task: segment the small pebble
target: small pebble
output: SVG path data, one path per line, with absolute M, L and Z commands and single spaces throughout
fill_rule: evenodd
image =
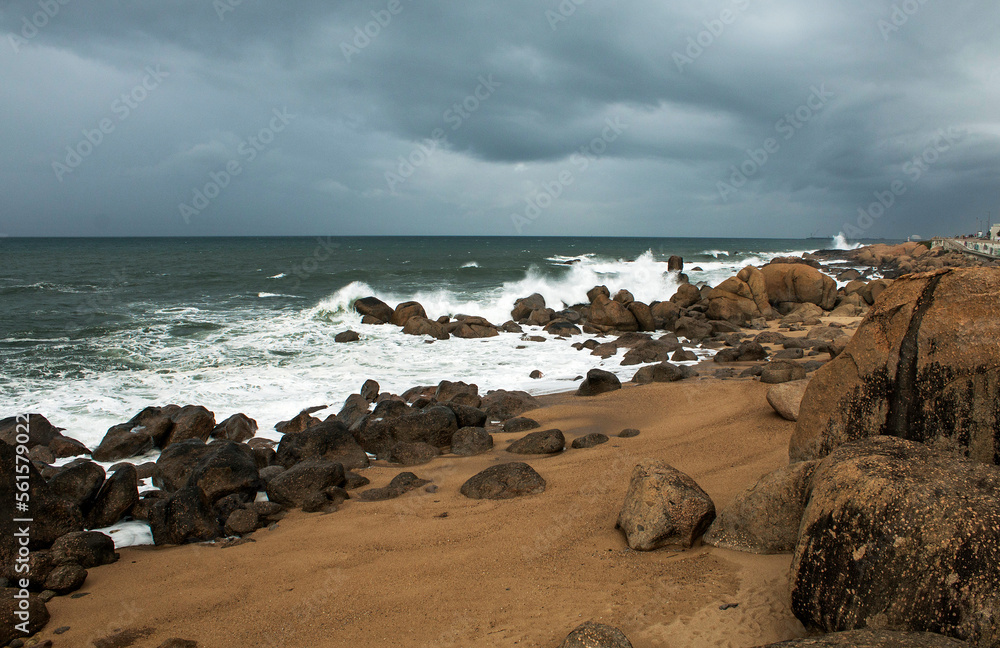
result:
M 58 628 L 53 631 L 56 635 L 62 634 L 70 630 L 70 626 L 63 626 Z
M 79 592 L 71 595 L 70 599 L 76 599 L 84 597 L 90 594 L 88 593 L 90 592 Z
M 732 609 L 738 607 L 739 603 L 727 603 L 722 605 L 718 608 L 721 610 L 725 610 Z

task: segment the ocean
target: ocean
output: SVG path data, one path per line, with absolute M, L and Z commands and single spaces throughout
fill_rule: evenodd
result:
M 239 411 L 257 419 L 263 435 L 279 438 L 272 425 L 308 407 L 327 404 L 334 413 L 369 377 L 391 392 L 447 379 L 475 382 L 482 392 L 493 388 L 522 389 L 537 394 L 568 390 L 591 368 L 602 367 L 629 379 L 637 367 L 619 367 L 620 357 L 602 360 L 560 341 L 530 342 L 513 333 L 490 339 L 433 341 L 402 334 L 399 327 L 364 325 L 350 307 L 354 299 L 373 294 L 393 306 L 400 301 L 419 300 L 432 318 L 463 313 L 481 315 L 498 325 L 507 320 L 515 299 L 538 291 L 554 308 L 586 301 L 586 291 L 598 284 L 629 289 L 639 301 L 667 300 L 677 288 L 676 276 L 667 272 L 667 257 L 681 255 L 691 281 L 715 285 L 748 264 L 763 264 L 773 257 L 845 245 L 842 240 L 628 238 L 360 237 L 306 237 L 298 238 L 0 239 L 0 301 L 3 311 L 0 326 L 0 416 L 37 411 L 92 448 L 109 428 L 150 405 L 199 404 L 212 410 L 219 421 Z M 359 343 L 337 344 L 333 336 L 350 328 L 361 334 Z M 534 369 L 544 372 L 541 379 L 528 378 Z

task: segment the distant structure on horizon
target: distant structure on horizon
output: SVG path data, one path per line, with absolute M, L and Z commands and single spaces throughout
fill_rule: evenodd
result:
M 1000 260 L 1000 224 L 993 224 L 985 237 L 980 231 L 977 237 L 959 237 L 953 238 L 935 237 L 931 242 L 931 248 L 941 247 L 966 253 L 970 255 L 993 260 Z

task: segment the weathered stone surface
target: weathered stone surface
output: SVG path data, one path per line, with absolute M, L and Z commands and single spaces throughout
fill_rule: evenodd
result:
M 155 545 L 176 544 L 212 540 L 223 534 L 215 512 L 200 490 L 192 485 L 173 493 L 169 498 L 157 501 L 150 510 L 149 522 Z
M 446 340 L 451 337 L 444 325 L 421 316 L 413 316 L 408 318 L 402 329 L 403 333 L 417 336 L 422 335 L 427 335 L 437 339 Z
M 324 459 L 341 463 L 345 469 L 360 469 L 370 466 L 370 461 L 364 450 L 344 424 L 337 420 L 328 420 L 304 431 L 283 436 L 276 452 L 276 462 L 287 469 L 302 461 L 313 459 Z
M 674 295 L 670 297 L 670 302 L 672 302 L 680 308 L 688 308 L 701 300 L 701 293 L 697 287 L 689 283 L 685 283 L 680 285 Z
M 267 484 L 266 491 L 269 500 L 290 508 L 300 507 L 307 498 L 315 493 L 325 491 L 328 487 L 337 486 L 342 487 L 345 483 L 345 472 L 342 464 L 330 461 L 313 459 L 301 462 L 294 465 L 281 474 L 276 476 Z
M 771 263 L 761 268 L 766 284 L 766 291 L 771 303 L 776 304 L 784 302 L 806 302 L 816 304 L 824 310 L 830 310 L 835 306 L 837 295 L 837 284 L 833 279 L 816 269 L 804 264 Z
M 638 330 L 639 325 L 634 315 L 621 302 L 608 299 L 602 294 L 598 294 L 591 305 L 590 310 L 589 325 L 609 330 L 630 331 Z
M 245 535 L 251 533 L 261 526 L 260 516 L 254 509 L 248 508 L 242 508 L 236 510 L 229 514 L 224 525 L 224 530 L 227 535 Z
M 191 439 L 171 445 L 161 453 L 156 462 L 152 479 L 153 486 L 171 492 L 178 490 L 186 485 L 191 472 L 201 459 L 211 452 L 211 448 L 199 439 Z
M 714 361 L 721 363 L 755 361 L 762 360 L 767 357 L 767 351 L 757 342 L 748 341 L 741 343 L 735 347 L 721 349 L 714 357 Z
M 384 302 L 375 297 L 367 297 L 358 299 L 354 302 L 353 307 L 355 311 L 364 316 L 370 316 L 384 323 L 391 321 L 394 313 L 393 309 Z
M 586 379 L 581 383 L 577 391 L 577 395 L 582 396 L 592 396 L 616 390 L 621 389 L 621 382 L 614 374 L 600 369 L 592 369 L 588 371 Z
M 565 437 L 562 431 L 557 429 L 550 429 L 531 433 L 515 441 L 507 448 L 508 452 L 516 454 L 552 454 L 561 452 L 565 447 Z
M 793 381 L 800 381 L 805 379 L 807 374 L 805 367 L 801 364 L 787 361 L 775 360 L 763 367 L 760 378 L 760 382 L 766 384 L 776 385 Z
M 588 621 L 580 625 L 569 634 L 560 645 L 559 648 L 632 648 L 632 644 L 620 630 L 612 626 Z
M 515 417 L 504 422 L 502 428 L 505 433 L 515 433 L 538 428 L 541 425 L 533 419 L 525 417 Z
M 633 301 L 626 306 L 628 310 L 633 316 L 637 323 L 639 331 L 652 331 L 656 329 L 656 325 L 650 308 L 647 304 L 637 301 Z
M 208 502 L 213 503 L 227 495 L 238 494 L 252 501 L 262 484 L 252 450 L 246 445 L 229 441 L 209 445 L 210 450 L 191 471 L 187 483 L 198 488 Z
M 704 544 L 740 551 L 758 554 L 790 553 L 795 549 L 800 523 L 808 496 L 811 478 L 818 461 L 797 463 L 779 469 L 760 478 L 753 487 L 742 493 L 727 507 L 718 516 L 704 536 Z
M 655 382 L 672 382 L 681 380 L 696 375 L 696 371 L 689 367 L 678 366 L 668 362 L 661 362 L 661 363 L 640 368 L 633 377 L 631 381 L 640 384 L 647 384 Z
M 69 533 L 56 540 L 52 547 L 51 551 L 54 563 L 69 562 L 74 562 L 85 568 L 89 568 L 114 563 L 119 559 L 119 555 L 115 552 L 115 544 L 111 537 L 100 532 L 88 531 Z
M 815 373 L 804 396 L 796 431 L 789 446 L 792 461 L 823 457 L 839 444 L 863 437 L 887 435 L 928 443 L 941 443 L 958 448 L 969 457 L 988 463 L 1000 463 L 1000 319 L 995 316 L 1000 302 L 1000 268 L 969 268 L 906 276 L 895 281 L 871 309 L 842 353 Z
M 86 527 L 91 529 L 108 527 L 118 522 L 139 501 L 138 490 L 138 477 L 135 467 L 130 464 L 125 464 L 109 476 L 99 491 L 91 508 L 86 517 Z
M 50 590 L 59 595 L 64 595 L 79 589 L 84 583 L 88 575 L 88 571 L 78 564 L 73 562 L 68 562 L 54 566 L 45 579 L 43 586 L 45 590 Z
M 808 380 L 797 380 L 774 385 L 769 388 L 766 397 L 768 402 L 776 412 L 783 418 L 790 421 L 797 421 L 799 415 L 800 405 L 808 384 Z
M 363 501 L 383 501 L 397 498 L 406 493 L 420 487 L 430 483 L 430 480 L 422 479 L 411 472 L 404 472 L 395 476 L 386 487 L 369 489 L 360 493 L 358 497 Z
M 451 453 L 461 456 L 472 456 L 484 453 L 493 448 L 494 444 L 494 439 L 483 427 L 462 427 L 453 434 L 451 445 Z
M 489 420 L 504 421 L 539 407 L 538 401 L 526 392 L 520 391 L 494 390 L 483 397 L 481 407 L 487 414 Z
M 511 312 L 511 319 L 516 322 L 525 320 L 531 315 L 532 311 L 544 309 L 545 305 L 544 297 L 536 293 L 527 297 L 516 300 L 514 307 Z
M 593 433 L 575 438 L 572 442 L 571 447 L 575 449 L 582 449 L 591 448 L 609 441 L 609 437 L 601 433 Z
M 711 499 L 692 478 L 662 461 L 647 458 L 639 463 L 634 470 L 616 526 L 624 532 L 629 545 L 633 550 L 648 551 L 662 547 L 681 548 L 690 548 L 694 542 L 709 526 L 715 518 L 715 507 Z
M 229 417 L 217 425 L 213 430 L 211 434 L 212 438 L 223 439 L 238 442 L 244 442 L 254 437 L 258 429 L 258 424 L 255 420 L 242 413 L 238 413 Z
M 15 598 L 19 593 L 19 588 L 3 588 L 0 592 L 0 645 L 7 645 L 15 639 L 23 639 L 38 632 L 48 623 L 49 615 L 45 603 L 35 594 L 29 594 L 27 598 L 27 610 L 22 610 L 19 605 L 21 599 Z M 15 627 L 21 622 L 26 622 L 25 628 L 28 632 L 28 636 Z M 14 615 L 18 611 L 26 613 L 21 617 Z
M 72 464 L 66 466 L 48 481 L 48 487 L 51 494 L 68 500 L 85 512 L 89 510 L 106 478 L 106 473 L 101 466 L 91 461 L 83 460 L 77 460 Z
M 355 342 L 360 340 L 360 335 L 356 331 L 350 330 L 346 330 L 335 335 L 334 340 L 335 343 L 346 343 Z
M 462 494 L 471 499 L 487 499 L 496 500 L 507 499 L 544 492 L 546 484 L 544 479 L 526 463 L 514 462 L 492 466 L 477 474 L 464 483 L 460 490 Z
M 410 301 L 401 303 L 397 305 L 390 320 L 392 324 L 399 326 L 405 326 L 412 317 L 419 317 L 426 320 L 427 315 L 422 305 L 417 302 Z
M 885 630 L 863 629 L 802 638 L 767 645 L 759 648 L 972 648 L 968 643 L 933 633 L 911 632 Z
M 816 467 L 792 565 L 792 609 L 806 626 L 829 632 L 872 626 L 904 630 L 930 631 L 956 637 L 980 646 L 1000 646 L 1000 597 L 1000 498 L 1000 469 L 963 458 L 952 452 L 935 450 L 923 444 L 882 435 L 841 445 Z
M 401 442 L 394 445 L 390 452 L 389 461 L 406 466 L 424 465 L 440 455 L 441 451 L 436 447 L 424 442 Z

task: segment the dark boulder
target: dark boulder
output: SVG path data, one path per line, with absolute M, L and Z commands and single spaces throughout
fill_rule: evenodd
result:
M 456 455 L 463 456 L 472 456 L 484 453 L 493 448 L 494 444 L 493 437 L 482 427 L 462 427 L 453 434 L 451 444 L 451 452 Z
M 533 419 L 525 417 L 515 417 L 504 422 L 502 428 L 505 433 L 515 433 L 538 428 L 541 425 Z
M 458 428 L 458 419 L 450 408 L 443 406 L 432 406 L 420 411 L 407 414 L 390 421 L 393 438 L 398 442 L 414 442 L 421 441 L 439 448 L 447 447 L 450 443 L 451 437 Z
M 273 478 L 267 485 L 266 490 L 269 500 L 290 508 L 301 507 L 303 502 L 315 493 L 324 491 L 328 488 L 334 486 L 342 487 L 345 483 L 345 472 L 342 464 L 326 460 L 318 460 L 314 459 L 295 464 L 279 475 Z
M 420 316 L 413 316 L 408 319 L 402 330 L 403 333 L 417 336 L 426 335 L 436 339 L 445 340 L 449 339 L 450 335 L 444 325 Z
M 378 399 L 380 390 L 380 386 L 378 382 L 369 378 L 361 387 L 360 394 L 367 402 L 372 403 Z
M 53 545 L 51 551 L 54 563 L 74 562 L 85 568 L 90 568 L 113 563 L 119 559 L 119 555 L 115 551 L 115 544 L 111 537 L 103 533 L 91 531 L 84 531 L 70 533 L 60 537 Z
M 28 594 L 26 598 L 21 598 L 23 592 L 18 588 L 3 588 L 0 592 L 0 645 L 8 645 L 15 640 L 21 640 L 40 631 L 49 621 L 49 613 L 43 600 L 37 594 Z
M 460 395 L 465 395 L 479 397 L 478 386 L 474 384 L 470 384 L 460 381 L 453 382 L 446 380 L 442 380 L 436 388 L 434 395 L 435 400 L 440 403 L 453 400 Z
M 625 366 L 662 362 L 669 360 L 672 352 L 681 347 L 680 344 L 675 342 L 655 341 L 649 341 L 638 344 L 627 352 L 622 359 L 620 365 Z
M 421 304 L 413 301 L 401 303 L 397 305 L 390 320 L 393 325 L 400 326 L 405 326 L 412 317 L 419 317 L 426 320 L 428 316 Z
M 569 634 L 560 645 L 559 648 L 632 648 L 632 644 L 620 630 L 612 626 L 588 621 L 580 625 Z
M 592 302 L 600 295 L 606 298 L 610 298 L 610 292 L 608 288 L 604 285 L 600 285 L 592 288 L 593 289 L 588 290 L 586 294 L 588 302 Z
M 445 406 L 452 410 L 456 418 L 456 423 L 459 428 L 466 427 L 485 427 L 487 420 L 487 416 L 485 412 L 477 407 L 459 404 L 453 401 L 444 402 Z
M 577 395 L 582 396 L 592 396 L 616 390 L 621 389 L 621 382 L 614 374 L 600 369 L 592 369 L 588 371 L 586 379 L 581 383 L 577 391 Z
M 769 363 L 763 367 L 760 377 L 760 382 L 766 384 L 773 384 L 775 385 L 805 379 L 807 374 L 805 367 L 797 363 L 786 361 L 776 360 Z
M 43 584 L 44 590 L 49 590 L 54 592 L 58 595 L 65 595 L 77 590 L 83 585 L 88 575 L 88 571 L 75 562 L 66 562 L 55 566 L 47 575 Z
M 535 293 L 528 297 L 517 299 L 511 312 L 511 317 L 513 321 L 517 322 L 528 319 L 532 311 L 543 309 L 545 308 L 545 299 L 539 294 Z
M 217 517 L 217 513 L 198 488 L 192 485 L 181 489 L 164 499 L 157 501 L 150 509 L 149 522 L 155 545 L 172 544 L 183 544 L 187 542 L 208 541 L 222 536 L 222 529 Z
M 601 433 L 593 433 L 575 438 L 572 442 L 571 447 L 575 449 L 583 449 L 590 448 L 609 442 L 609 437 Z
M 538 401 L 526 392 L 520 391 L 494 390 L 483 397 L 481 407 L 486 413 L 489 421 L 505 421 L 539 407 Z
M 323 459 L 340 463 L 347 469 L 356 469 L 368 467 L 370 462 L 364 448 L 357 442 L 351 432 L 338 419 L 321 423 L 302 432 L 284 435 L 277 449 L 276 462 L 288 469 L 302 461 L 316 459 Z
M 261 486 L 261 481 L 252 450 L 248 446 L 230 441 L 208 445 L 210 450 L 191 471 L 188 480 L 188 485 L 198 488 L 208 502 L 213 503 L 220 499 L 233 494 L 237 494 L 249 499 L 253 499 Z
M 87 515 L 85 525 L 88 529 L 108 527 L 116 523 L 126 515 L 139 500 L 138 489 L 138 477 L 135 467 L 130 464 L 125 464 L 109 476 L 95 498 L 94 503 Z
M 64 467 L 54 476 L 48 480 L 48 490 L 52 495 L 66 499 L 77 506 L 84 512 L 89 511 L 106 478 L 106 473 L 100 465 L 88 460 L 78 460 Z
M 348 429 L 352 427 L 368 414 L 370 402 L 360 394 L 351 394 L 346 400 L 344 405 L 334 418 L 343 424 Z M 327 421 L 332 420 L 328 417 Z
M 384 302 L 374 297 L 366 297 L 358 299 L 354 302 L 353 307 L 355 311 L 364 316 L 370 316 L 384 323 L 392 320 L 394 311 Z
M 346 343 L 355 342 L 360 340 L 360 335 L 356 332 L 352 330 L 346 330 L 335 335 L 334 340 L 335 343 Z
M 163 451 L 157 460 L 152 479 L 153 485 L 168 492 L 173 492 L 185 486 L 194 467 L 207 455 L 211 452 L 211 447 L 199 439 L 190 439 L 172 445 Z
M 261 521 L 260 516 L 253 508 L 242 508 L 233 511 L 226 519 L 224 526 L 224 530 L 227 535 L 245 535 L 251 533 L 261 526 Z
M 678 366 L 668 362 L 661 362 L 661 363 L 640 368 L 633 377 L 631 381 L 640 384 L 649 384 L 655 382 L 672 382 L 681 380 L 691 376 L 696 375 L 695 371 L 689 367 Z
M 302 411 L 290 420 L 280 422 L 275 425 L 275 429 L 283 434 L 299 432 L 319 424 L 321 421 L 317 418 L 310 415 L 315 412 L 324 409 L 328 406 L 324 405 L 322 406 L 316 406 L 308 408 Z
M 508 452 L 515 454 L 555 454 L 563 451 L 565 447 L 565 437 L 562 431 L 557 429 L 550 429 L 531 433 L 515 441 L 507 448 Z
M 471 499 L 483 499 L 498 500 L 507 499 L 544 492 L 546 484 L 544 479 L 526 463 L 515 462 L 492 466 L 475 475 L 463 484 L 460 490 L 461 494 Z
M 736 347 L 726 348 L 719 351 L 714 357 L 714 361 L 719 363 L 740 362 L 757 361 L 767 359 L 767 352 L 761 344 L 751 341 L 741 343 Z
M 390 451 L 389 461 L 406 466 L 422 465 L 441 455 L 441 451 L 436 447 L 423 442 L 402 442 L 394 445 Z
M 430 483 L 429 480 L 419 478 L 413 472 L 403 472 L 394 477 L 386 487 L 369 489 L 360 493 L 358 497 L 363 501 L 383 501 L 396 498 L 410 491 Z
M 840 445 L 815 470 L 792 564 L 792 611 L 807 627 L 830 632 L 874 626 L 900 630 L 928 631 L 963 639 L 976 646 L 1000 646 L 997 593 L 1000 589 L 1000 507 L 1000 472 L 993 466 L 962 458 L 955 453 L 894 437 L 880 436 Z
M 929 633 L 871 629 L 862 629 L 795 639 L 767 645 L 759 648 L 972 648 L 970 644 L 937 634 Z
M 254 437 L 258 429 L 258 425 L 255 420 L 241 413 L 238 413 L 231 416 L 220 423 L 214 428 L 211 434 L 213 438 L 228 440 L 236 442 L 244 442 Z

